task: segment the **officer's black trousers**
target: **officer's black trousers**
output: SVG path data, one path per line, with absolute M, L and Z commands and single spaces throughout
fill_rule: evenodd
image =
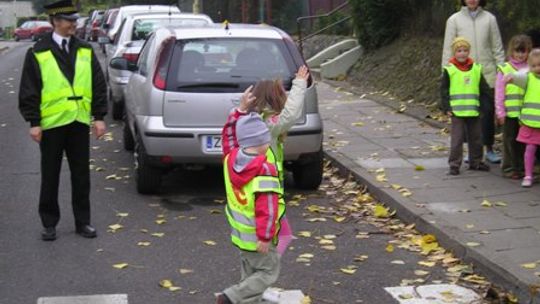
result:
M 89 164 L 89 126 L 78 122 L 75 122 L 68 125 L 43 131 L 42 138 L 40 145 L 41 155 L 41 186 L 39 208 L 39 213 L 44 227 L 55 227 L 60 219 L 60 211 L 58 203 L 58 193 L 60 174 L 64 151 L 67 158 L 71 174 L 72 206 L 75 219 L 75 225 L 78 226 L 90 224 L 90 210 L 89 193 L 90 187 Z

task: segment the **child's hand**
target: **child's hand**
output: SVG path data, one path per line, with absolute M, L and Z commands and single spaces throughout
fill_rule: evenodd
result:
M 307 81 L 309 77 L 309 72 L 308 68 L 304 65 L 302 65 L 299 69 L 297 73 L 296 74 L 296 79 L 302 79 Z
M 499 117 L 501 118 L 497 118 L 498 125 L 502 126 L 503 125 L 505 124 L 505 117 Z
M 446 114 L 450 117 L 454 116 L 453 115 L 452 111 L 448 111 Z
M 504 75 L 503 80 L 506 83 L 511 83 L 513 82 L 513 78 L 512 74 L 506 74 L 508 75 Z
M 264 242 L 259 240 L 257 243 L 257 251 L 264 254 L 268 253 L 269 249 L 270 242 Z
M 251 85 L 244 91 L 239 104 L 238 110 L 242 112 L 248 112 L 252 107 L 256 98 L 252 93 L 253 85 Z

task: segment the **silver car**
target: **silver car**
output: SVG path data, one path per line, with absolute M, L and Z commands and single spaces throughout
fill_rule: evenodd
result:
M 231 24 L 229 30 L 217 25 L 198 28 L 159 29 L 149 36 L 141 52 L 136 67 L 122 58 L 113 59 L 112 65 L 134 71 L 126 87 L 126 109 L 124 133 L 124 147 L 128 150 L 135 150 L 137 190 L 141 193 L 155 193 L 159 188 L 162 175 L 169 169 L 179 166 L 221 164 L 222 159 L 221 144 L 221 130 L 230 111 L 238 105 L 242 92 L 249 86 L 261 79 L 282 79 L 285 87 L 288 91 L 297 69 L 305 63 L 292 39 L 281 30 L 268 26 Z M 303 115 L 289 132 L 285 144 L 286 167 L 292 170 L 295 184 L 301 188 L 315 189 L 319 186 L 322 176 L 322 149 L 323 127 L 319 111 L 315 83 L 309 79 Z
M 123 57 L 132 62 L 136 63 L 142 46 L 147 36 L 153 31 L 159 27 L 168 26 L 176 27 L 185 26 L 200 26 L 213 23 L 209 16 L 202 14 L 178 13 L 169 14 L 161 13 L 149 13 L 145 12 L 126 16 L 119 29 L 115 39 L 106 49 L 106 64 L 114 57 Z M 131 75 L 131 71 L 119 70 L 107 65 L 107 78 L 109 86 L 109 99 L 112 104 L 112 115 L 114 119 L 118 120 L 122 119 L 124 110 L 124 88 L 128 81 Z

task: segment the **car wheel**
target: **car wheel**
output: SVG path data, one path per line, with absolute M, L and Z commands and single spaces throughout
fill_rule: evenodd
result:
M 133 151 L 135 146 L 135 142 L 130 128 L 128 123 L 127 118 L 124 119 L 123 134 L 123 145 L 125 150 L 128 151 Z
M 308 190 L 317 190 L 322 181 L 323 171 L 323 158 L 322 147 L 321 150 L 315 154 L 307 161 L 300 163 L 294 164 L 293 169 L 292 167 L 294 181 L 297 188 Z
M 112 115 L 114 120 L 122 120 L 124 115 L 124 107 L 123 102 L 114 102 L 113 100 L 112 105 Z
M 161 182 L 162 171 L 158 168 L 151 166 L 148 162 L 147 156 L 141 139 L 138 137 L 135 147 L 135 152 L 136 168 L 135 173 L 136 185 L 138 193 L 143 194 L 154 194 L 158 192 Z
M 20 40 L 19 36 L 15 35 L 14 38 L 14 40 L 18 42 Z

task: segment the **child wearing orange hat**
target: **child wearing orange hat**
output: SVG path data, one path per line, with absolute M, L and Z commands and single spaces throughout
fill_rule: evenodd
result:
M 483 155 L 481 132 L 481 123 L 480 119 L 481 111 L 481 105 L 489 96 L 489 87 L 482 74 L 482 66 L 472 60 L 469 56 L 471 45 L 464 37 L 458 37 L 453 40 L 452 47 L 454 56 L 450 58 L 449 63 L 443 68 L 443 72 L 441 86 L 441 98 L 440 109 L 451 118 L 451 143 L 449 159 L 449 175 L 459 175 L 460 169 L 463 158 L 463 144 L 466 138 L 468 143 L 469 163 L 469 170 L 489 171 L 490 167 L 482 161 Z

